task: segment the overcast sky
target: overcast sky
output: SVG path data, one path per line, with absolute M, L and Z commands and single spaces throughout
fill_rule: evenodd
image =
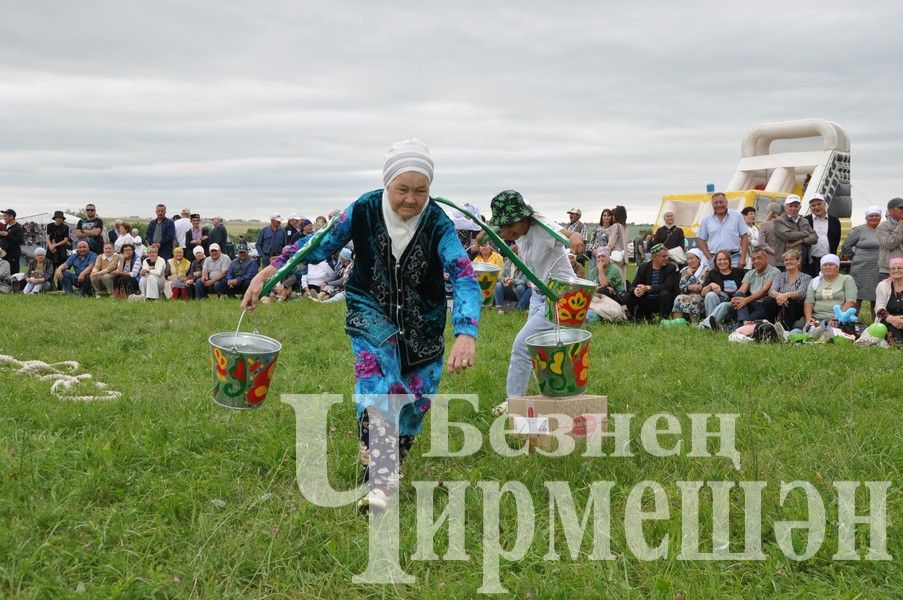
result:
M 903 194 L 903 34 L 903 2 L 681 2 L 658 8 L 639 2 L 498 2 L 180 1 L 0 1 L 0 203 L 24 214 L 96 202 L 100 215 L 151 215 L 155 203 L 229 217 L 264 218 L 271 210 L 316 216 L 381 186 L 382 155 L 393 141 L 415 136 L 430 145 L 437 168 L 432 193 L 485 208 L 499 190 L 514 188 L 549 216 L 564 220 L 567 208 L 579 206 L 594 221 L 603 207 L 624 204 L 631 222 L 652 220 L 663 194 L 704 191 L 706 182 L 726 186 L 737 164 L 741 139 L 753 124 L 818 117 L 838 122 L 851 135 L 855 222 L 861 222 L 863 207 Z

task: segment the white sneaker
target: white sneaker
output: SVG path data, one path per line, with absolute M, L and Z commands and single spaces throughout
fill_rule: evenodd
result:
M 358 511 L 362 514 L 367 514 L 370 512 L 377 514 L 383 514 L 388 508 L 389 497 L 382 489 L 376 488 L 370 491 L 367 495 L 358 502 L 357 507 Z
M 492 414 L 497 417 L 502 415 L 508 413 L 509 408 L 508 401 L 505 401 L 495 406 L 492 410 Z
M 128 296 L 128 300 L 131 301 L 143 301 L 144 297 L 139 294 L 133 294 Z

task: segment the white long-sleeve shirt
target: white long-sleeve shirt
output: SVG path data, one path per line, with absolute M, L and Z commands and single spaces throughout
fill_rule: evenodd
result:
M 302 276 L 302 286 L 307 287 L 311 285 L 322 287 L 325 283 L 333 278 L 334 272 L 326 260 L 315 264 L 310 264 L 306 275 Z

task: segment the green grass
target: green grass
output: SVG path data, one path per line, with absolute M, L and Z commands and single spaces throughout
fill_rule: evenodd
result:
M 408 483 L 402 490 L 402 566 L 418 580 L 412 587 L 353 586 L 350 579 L 367 567 L 367 522 L 350 508 L 318 508 L 303 500 L 295 482 L 293 409 L 278 400 L 279 393 L 352 393 L 352 357 L 342 328 L 344 307 L 300 302 L 265 307 L 254 316 L 261 332 L 280 339 L 285 346 L 270 395 L 262 410 L 234 413 L 211 403 L 207 336 L 234 328 L 239 314 L 235 302 L 135 303 L 88 299 L 3 297 L 5 320 L 0 352 L 20 359 L 79 360 L 83 368 L 124 395 L 118 402 L 88 404 L 65 402 L 50 395 L 50 383 L 0 367 L 0 597 L 178 598 L 472 598 L 481 584 L 481 503 L 475 488 L 467 494 L 467 562 L 414 562 L 414 493 Z M 902 465 L 900 352 L 830 345 L 809 347 L 729 345 L 722 334 L 651 327 L 594 325 L 589 392 L 608 395 L 611 413 L 635 413 L 634 438 L 643 419 L 664 410 L 676 414 L 686 430 L 690 412 L 738 412 L 739 472 L 725 459 L 654 458 L 634 440 L 634 458 L 528 457 L 502 459 L 489 449 L 458 459 L 425 459 L 426 438 L 417 442 L 407 465 L 408 480 L 520 480 L 530 489 L 537 511 L 535 540 L 524 560 L 502 564 L 502 583 L 519 598 L 668 598 L 899 598 L 903 589 L 900 475 Z M 764 562 L 692 562 L 676 560 L 681 537 L 678 480 L 767 480 L 762 509 Z M 616 481 L 612 502 L 612 561 L 589 562 L 589 535 L 578 560 L 569 559 L 559 532 L 560 562 L 545 561 L 549 523 L 543 481 L 567 480 L 581 508 L 593 480 Z M 833 480 L 890 480 L 888 546 L 893 562 L 839 562 L 830 560 L 837 546 Z M 478 366 L 464 375 L 444 377 L 440 392 L 479 393 L 480 414 L 454 406 L 451 414 L 488 432 L 491 407 L 504 399 L 504 381 L 510 346 L 524 315 L 485 313 L 478 346 Z M 827 537 L 818 555 L 801 564 L 785 558 L 776 545 L 772 522 L 805 518 L 805 503 L 796 498 L 780 508 L 776 493 L 781 481 L 808 480 L 820 491 L 827 508 Z M 671 519 L 645 527 L 651 544 L 668 532 L 671 542 L 668 558 L 650 562 L 637 561 L 625 544 L 622 519 L 628 491 L 642 479 L 661 482 L 670 500 Z M 332 414 L 330 469 L 335 487 L 350 487 L 357 476 L 353 410 L 349 400 Z M 731 526 L 742 526 L 742 500 L 732 501 Z M 856 538 L 863 547 L 866 529 L 859 528 Z M 502 523 L 513 526 L 508 509 Z

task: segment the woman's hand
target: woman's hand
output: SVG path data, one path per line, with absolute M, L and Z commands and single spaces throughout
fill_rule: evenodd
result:
M 449 371 L 456 374 L 462 372 L 475 364 L 475 339 L 471 336 L 464 334 L 459 334 L 452 347 L 448 360 L 448 367 Z
M 259 302 L 264 280 L 260 280 L 255 276 L 249 285 L 242 299 L 241 308 L 248 311 L 252 311 L 258 306 Z
M 584 252 L 585 248 L 585 244 L 581 234 L 576 232 L 571 232 L 569 239 L 570 243 L 571 251 L 578 256 L 579 256 Z

